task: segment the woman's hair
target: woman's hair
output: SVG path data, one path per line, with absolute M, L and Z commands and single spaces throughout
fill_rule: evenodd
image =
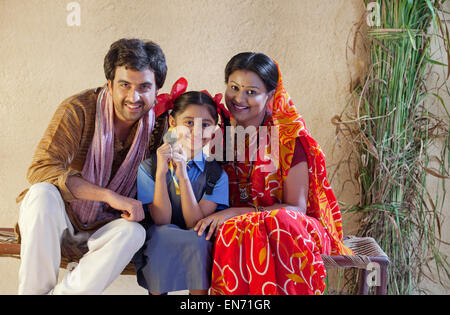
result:
M 159 89 L 163 86 L 167 72 L 167 68 L 165 56 L 160 47 L 155 43 L 151 41 L 144 41 L 137 39 L 120 39 L 112 44 L 104 60 L 104 70 L 107 81 L 108 80 L 114 81 L 116 67 L 125 66 L 130 69 L 141 71 L 145 70 L 148 68 L 154 72 L 157 89 Z
M 189 105 L 194 105 L 205 106 L 211 116 L 214 120 L 217 125 L 218 119 L 218 113 L 217 106 L 214 100 L 207 94 L 203 92 L 193 91 L 184 93 L 176 99 L 173 103 L 173 108 L 170 114 L 174 119 L 178 115 L 183 113 Z
M 229 84 L 228 83 L 229 77 L 234 71 L 240 70 L 244 70 L 251 71 L 255 73 L 260 77 L 264 84 L 268 92 L 272 91 L 276 88 L 278 84 L 279 74 L 277 66 L 273 60 L 269 57 L 262 53 L 244 52 L 245 53 L 240 53 L 231 58 L 231 59 L 226 66 L 225 71 L 225 83 Z

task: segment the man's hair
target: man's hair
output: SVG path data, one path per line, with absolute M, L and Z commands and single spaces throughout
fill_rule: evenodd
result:
M 151 41 L 144 41 L 137 39 L 127 39 L 123 38 L 113 43 L 110 48 L 104 59 L 104 70 L 107 81 L 108 80 L 114 81 L 116 67 L 124 66 L 132 70 L 143 71 L 148 68 L 154 72 L 157 89 L 162 87 L 165 81 L 167 72 L 167 68 L 165 56 L 161 48 L 155 43 Z

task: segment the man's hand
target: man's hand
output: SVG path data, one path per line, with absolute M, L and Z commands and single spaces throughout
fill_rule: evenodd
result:
M 109 189 L 97 186 L 98 185 L 93 184 L 78 176 L 69 176 L 67 180 L 66 184 L 69 189 L 76 198 L 82 200 L 100 201 L 108 204 L 115 209 L 123 212 L 122 217 L 129 221 L 134 221 L 138 222 L 144 219 L 145 216 L 141 202 L 137 200 L 123 196 Z
M 119 194 L 111 191 L 107 200 L 107 203 L 113 208 L 117 210 L 122 211 L 121 217 L 129 221 L 133 221 L 138 222 L 142 221 L 145 217 L 144 211 L 142 206 L 142 202 L 135 199 L 126 197 Z

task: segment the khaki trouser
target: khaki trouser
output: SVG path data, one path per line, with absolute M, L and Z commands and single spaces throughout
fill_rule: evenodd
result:
M 21 263 L 19 271 L 19 294 L 101 294 L 121 273 L 136 252 L 144 244 L 146 232 L 144 228 L 136 222 L 129 222 L 124 219 L 117 219 L 105 225 L 92 233 L 80 233 L 74 234 L 74 229 L 66 213 L 64 203 L 58 190 L 55 186 L 48 183 L 38 183 L 31 187 L 21 204 L 20 210 L 19 225 L 22 239 L 21 244 Z M 61 261 L 61 245 L 63 238 L 71 242 L 80 243 L 86 242 L 89 250 L 80 260 L 77 266 L 67 273 L 58 285 L 58 274 Z

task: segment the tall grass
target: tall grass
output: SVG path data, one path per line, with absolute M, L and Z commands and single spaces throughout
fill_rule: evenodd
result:
M 352 158 L 356 159 L 359 167 L 357 179 L 360 192 L 360 204 L 347 210 L 361 214 L 360 235 L 373 236 L 391 259 L 388 290 L 389 294 L 416 294 L 425 269 L 433 264 L 438 273 L 440 282 L 450 279 L 450 265 L 439 249 L 442 217 L 442 207 L 445 196 L 445 181 L 449 179 L 448 168 L 450 163 L 449 148 L 449 115 L 443 99 L 425 84 L 430 74 L 430 65 L 449 66 L 443 63 L 433 60 L 430 45 L 434 36 L 440 36 L 445 53 L 449 56 L 448 27 L 438 14 L 445 0 L 378 0 L 381 16 L 381 26 L 370 28 L 367 34 L 370 42 L 370 65 L 363 83 L 354 90 L 353 109 L 348 108 L 338 117 L 334 119 L 341 136 L 353 147 Z M 442 182 L 443 195 L 427 190 L 427 175 L 437 176 Z M 439 104 L 444 115 L 437 115 L 429 108 L 433 98 Z M 438 153 L 430 153 L 438 142 L 442 143 Z M 440 91 L 450 92 L 446 84 Z

